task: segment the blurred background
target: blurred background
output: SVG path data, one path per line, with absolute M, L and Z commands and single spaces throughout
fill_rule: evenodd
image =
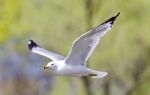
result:
M 150 20 L 150 0 L 112 0 L 114 1 L 106 0 L 0 0 L 0 95 L 149 95 L 150 91 Z M 109 18 L 119 12 L 121 13 L 117 19 L 115 23 L 113 28 L 102 38 L 101 42 L 97 47 L 91 58 L 90 58 L 87 65 L 94 69 L 110 72 L 106 78 L 101 79 L 81 78 L 76 78 L 55 76 L 51 75 L 48 71 L 43 70 L 43 66 L 51 60 L 36 54 L 31 53 L 27 48 L 28 40 L 31 39 L 33 40 L 43 47 L 54 52 L 56 52 L 65 56 L 66 56 L 70 48 L 73 41 L 80 35 L 84 33 L 89 30 L 89 29 L 98 25 Z

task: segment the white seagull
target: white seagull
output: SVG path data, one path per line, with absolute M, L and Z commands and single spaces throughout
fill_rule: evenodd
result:
M 70 76 L 79 77 L 86 76 L 90 76 L 93 78 L 102 78 L 104 77 L 109 73 L 101 71 L 97 71 L 87 68 L 87 66 L 86 66 L 88 58 L 90 57 L 93 52 L 95 48 L 98 44 L 102 36 L 104 36 L 107 32 L 107 31 L 111 29 L 114 22 L 117 16 L 119 16 L 120 13 L 116 13 L 118 14 L 114 16 L 109 19 L 101 24 L 97 26 L 97 27 L 90 30 L 79 37 L 74 41 L 70 51 L 66 58 L 65 57 L 61 55 L 51 52 L 43 48 L 42 48 L 38 45 L 32 40 L 29 40 L 28 46 L 30 50 L 34 53 L 36 53 L 46 57 L 50 58 L 52 61 L 47 64 L 44 68 L 45 69 L 50 69 L 53 73 L 57 75 Z

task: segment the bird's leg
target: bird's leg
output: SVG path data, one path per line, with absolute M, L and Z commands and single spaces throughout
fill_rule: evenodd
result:
M 90 73 L 88 76 L 97 76 L 97 74 Z

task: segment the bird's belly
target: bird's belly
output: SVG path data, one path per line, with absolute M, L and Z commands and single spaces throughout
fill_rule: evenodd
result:
M 58 74 L 68 76 L 87 76 L 88 75 L 88 71 L 86 67 L 80 66 L 68 66 L 68 67 L 61 69 L 57 72 Z

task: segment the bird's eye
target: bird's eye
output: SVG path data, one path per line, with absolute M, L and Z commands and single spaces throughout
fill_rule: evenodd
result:
M 53 66 L 55 64 L 50 64 Z

